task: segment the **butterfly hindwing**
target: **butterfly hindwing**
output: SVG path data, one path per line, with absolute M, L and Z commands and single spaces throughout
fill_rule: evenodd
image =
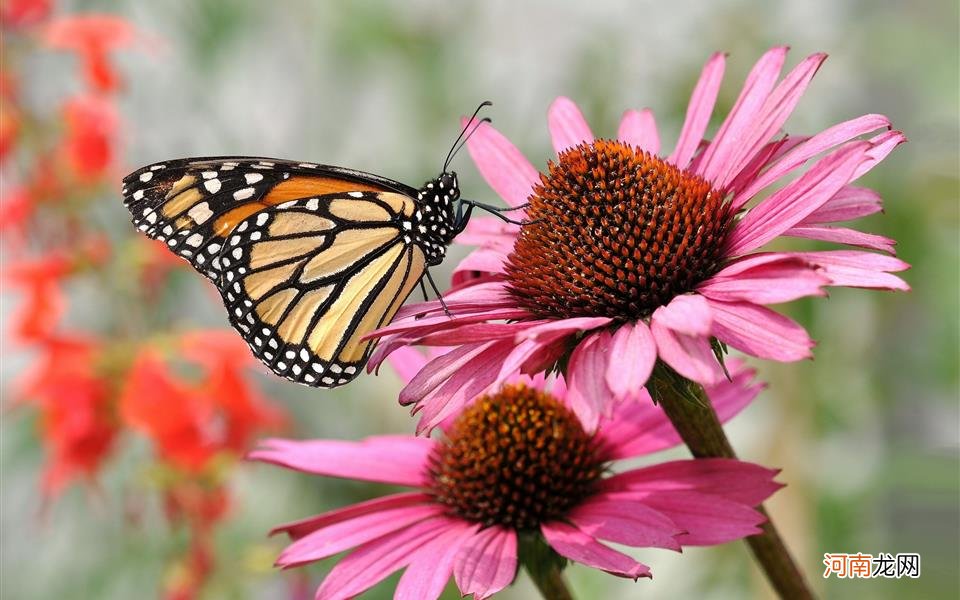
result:
M 368 333 L 389 322 L 423 274 L 426 266 L 423 250 L 408 237 L 405 224 L 416 208 L 411 197 L 392 192 L 354 191 L 297 199 L 270 206 L 242 220 L 225 240 L 217 258 L 221 272 L 217 282 L 232 322 L 248 343 L 256 356 L 277 374 L 300 383 L 328 388 L 347 383 L 359 373 L 369 354 L 371 341 L 361 339 Z

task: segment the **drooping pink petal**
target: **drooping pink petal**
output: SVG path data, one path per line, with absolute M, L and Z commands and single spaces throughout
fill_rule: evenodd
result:
M 718 382 L 724 376 L 711 349 L 708 338 L 701 336 L 691 336 L 677 332 L 660 322 L 656 317 L 656 312 L 651 321 L 651 332 L 656 342 L 659 357 L 682 376 L 705 385 L 712 385 Z
M 688 106 L 685 120 L 675 150 L 666 160 L 671 163 L 685 169 L 702 141 L 712 113 L 723 77 L 725 66 L 725 54 L 716 52 L 706 63 L 692 94 Z
M 851 181 L 854 172 L 858 165 L 866 159 L 866 153 L 870 146 L 868 142 L 851 142 L 821 160 L 803 175 L 769 197 L 748 212 L 744 218 L 737 223 L 727 240 L 727 256 L 740 255 L 760 247 L 775 238 L 810 214 Z
M 435 444 L 432 440 L 397 435 L 370 437 L 358 442 L 333 440 L 309 440 L 303 441 L 276 439 L 262 440 L 258 449 L 251 452 L 249 458 L 307 473 L 360 480 L 411 486 L 419 486 L 425 483 L 427 459 Z
M 809 56 L 796 66 L 771 93 L 758 113 L 743 132 L 742 140 L 727 159 L 727 163 L 714 177 L 710 177 L 719 188 L 724 188 L 778 131 L 790 115 L 818 69 L 826 58 L 826 54 L 819 53 Z
M 377 538 L 390 535 L 412 524 L 444 513 L 445 507 L 436 503 L 428 503 L 410 506 L 391 508 L 359 516 L 332 524 L 312 532 L 290 544 L 277 559 L 276 564 L 285 568 L 291 568 L 326 558 L 349 549 L 360 546 Z
M 459 315 L 464 312 L 485 312 L 500 309 L 515 309 L 516 303 L 515 299 L 511 298 L 503 280 L 496 280 L 461 287 L 444 294 L 444 302 L 448 310 Z M 409 305 L 401 308 L 394 317 L 394 321 L 405 321 L 411 317 L 421 318 L 432 313 L 438 313 L 449 321 L 449 317 L 444 310 L 444 304 L 437 300 Z M 389 328 L 382 328 L 375 337 L 379 337 L 396 331 Z
M 573 561 L 606 571 L 617 576 L 635 579 L 642 577 L 652 577 L 649 568 L 626 555 L 612 549 L 600 543 L 595 539 L 575 527 L 559 522 L 549 522 L 541 525 L 541 530 L 548 544 L 561 555 Z
M 800 222 L 801 225 L 819 224 L 841 222 L 856 219 L 874 214 L 882 210 L 882 201 L 880 196 L 876 191 L 866 188 L 851 186 L 845 186 L 823 205 Z
M 270 531 L 271 536 L 280 533 L 284 533 L 294 540 L 298 539 L 322 527 L 364 515 L 390 509 L 422 504 L 432 501 L 432 497 L 419 492 L 407 492 L 409 493 L 394 494 L 377 498 L 296 521 L 277 526 Z
M 484 275 L 491 274 L 503 274 L 506 264 L 506 255 L 498 249 L 480 248 L 472 252 L 459 262 L 455 268 L 452 277 L 453 286 L 472 280 L 476 274 Z
M 881 251 L 892 255 L 896 253 L 896 241 L 887 237 L 858 231 L 850 228 L 834 227 L 819 225 L 798 225 L 787 230 L 782 235 L 787 236 L 835 243 Z
M 593 431 L 599 421 L 600 417 L 607 409 L 607 404 L 613 402 L 606 384 L 606 374 L 611 356 L 611 334 L 604 330 L 584 338 L 571 353 L 567 371 L 567 388 L 566 400 L 569 406 L 578 417 L 587 431 Z
M 409 564 L 399 581 L 394 596 L 394 600 L 436 600 L 442 593 L 452 574 L 455 558 L 467 542 L 475 535 L 480 525 L 463 521 L 450 524 L 450 529 L 414 551 Z
M 783 486 L 773 480 L 780 470 L 766 468 L 755 464 L 733 459 L 705 458 L 672 461 L 619 473 L 603 480 L 602 487 L 604 493 L 632 493 L 634 498 L 643 498 L 654 492 L 677 491 L 690 491 L 711 495 L 751 506 L 758 505 Z
M 365 591 L 408 564 L 415 550 L 444 532 L 457 522 L 447 517 L 436 517 L 415 523 L 393 535 L 384 536 L 368 543 L 349 554 L 335 565 L 316 592 L 315 600 L 347 600 Z
M 409 383 L 418 372 L 425 367 L 428 361 L 428 357 L 422 352 L 410 346 L 405 346 L 398 349 L 390 355 L 389 359 L 391 366 L 400 378 L 403 383 Z
M 451 346 L 510 338 L 515 339 L 532 327 L 530 322 L 522 321 L 505 323 L 501 322 L 485 322 L 469 323 L 456 328 L 445 329 L 424 336 L 419 339 L 418 343 L 431 346 Z
M 868 114 L 836 125 L 821 132 L 793 149 L 754 180 L 734 197 L 731 204 L 734 209 L 738 209 L 748 202 L 752 197 L 784 176 L 803 165 L 810 159 L 828 150 L 855 138 L 878 129 L 890 127 L 890 122 L 884 115 Z
M 493 526 L 481 530 L 472 537 L 459 552 L 454 564 L 454 576 L 461 593 L 466 596 L 473 593 L 476 600 L 482 600 L 495 594 L 512 583 L 516 575 L 518 566 L 517 543 L 517 533 L 513 530 L 498 526 Z
M 907 141 L 905 135 L 899 131 L 887 131 L 876 136 L 870 139 L 872 146 L 868 153 L 868 160 L 858 166 L 852 179 L 856 180 L 870 170 L 884 159 L 899 145 Z
M 561 96 L 554 100 L 548 110 L 548 126 L 554 150 L 558 153 L 583 143 L 590 143 L 594 142 L 594 137 L 578 106 L 569 98 Z
M 408 405 L 416 403 L 435 390 L 444 382 L 448 380 L 491 346 L 495 342 L 485 342 L 474 344 L 465 344 L 455 348 L 448 353 L 438 358 L 431 360 L 405 388 L 401 393 L 399 400 L 401 405 Z
M 644 109 L 639 111 L 632 109 L 625 111 L 620 122 L 617 138 L 620 141 L 655 155 L 659 154 L 661 145 L 659 134 L 653 113 L 650 109 Z
M 794 135 L 785 135 L 779 139 L 772 141 L 763 148 L 740 171 L 727 186 L 727 191 L 736 197 L 745 188 L 760 176 L 761 172 L 769 168 L 796 147 L 810 139 L 810 136 Z
M 529 329 L 518 335 L 518 341 L 528 339 L 544 342 L 552 341 L 571 334 L 590 331 L 605 326 L 613 321 L 608 317 L 575 317 L 564 319 L 550 320 L 533 324 Z
M 566 355 L 569 349 L 567 339 L 561 338 L 559 339 L 546 342 L 537 339 L 535 349 L 528 355 L 520 367 L 520 373 L 530 376 L 535 376 L 544 372 Z
M 911 288 L 902 279 L 889 273 L 909 269 L 910 265 L 902 260 L 889 256 L 868 252 L 840 250 L 834 251 L 791 253 L 820 267 L 831 280 L 831 285 L 837 286 L 906 291 Z
M 525 204 L 534 187 L 540 181 L 538 171 L 509 140 L 498 131 L 485 122 L 478 127 L 475 133 L 468 138 L 467 145 L 468 150 L 482 176 L 494 191 L 510 206 L 516 207 Z M 465 119 L 462 124 L 467 125 Z
M 417 409 L 421 411 L 421 417 L 416 430 L 418 434 L 426 433 L 460 410 L 469 402 L 486 391 L 496 383 L 505 381 L 513 373 L 505 373 L 503 369 L 505 363 L 519 346 L 515 346 L 511 340 L 497 340 L 483 345 L 482 351 L 434 390 L 418 401 Z M 529 352 L 536 346 L 529 345 L 523 348 Z M 517 362 L 522 362 L 522 358 L 517 358 Z
M 434 333 L 442 331 L 452 331 L 478 323 L 500 320 L 529 318 L 530 314 L 525 311 L 509 308 L 505 309 L 495 308 L 489 310 L 472 312 L 468 309 L 462 309 L 454 320 L 446 315 L 440 315 L 421 318 L 407 317 L 375 332 L 366 337 L 381 337 L 385 339 L 395 335 L 400 335 L 415 341 L 423 339 Z M 483 341 L 481 338 L 475 341 Z
M 759 152 L 753 158 L 728 185 L 728 192 L 736 196 L 740 195 L 741 191 L 758 178 L 761 172 L 769 168 L 796 147 L 810 139 L 809 136 L 795 136 L 785 135 L 779 139 L 769 143 Z
M 465 229 L 456 238 L 457 244 L 470 245 L 499 250 L 505 255 L 511 251 L 519 232 L 520 227 L 515 224 L 505 222 L 499 219 L 490 217 L 474 216 L 469 220 Z
M 727 168 L 734 154 L 743 142 L 757 114 L 769 96 L 781 71 L 788 49 L 784 47 L 775 47 L 765 53 L 758 61 L 748 75 L 737 101 L 718 130 L 710 146 L 706 149 L 697 169 L 697 173 L 711 182 Z
M 734 263 L 735 274 L 729 266 L 697 287 L 697 291 L 710 299 L 728 301 L 745 301 L 757 304 L 770 304 L 790 301 L 807 296 L 825 296 L 823 286 L 828 285 L 831 280 L 817 271 L 816 267 L 800 259 L 789 260 L 785 259 L 745 269 Z
M 614 359 L 609 361 L 606 373 L 606 382 L 615 399 L 621 400 L 638 395 L 647 381 L 655 363 L 657 355 L 656 345 L 648 326 L 642 321 L 622 324 L 614 333 L 611 342 L 610 356 Z
M 760 525 L 767 520 L 761 513 L 747 505 L 708 494 L 670 491 L 651 494 L 644 499 L 645 504 L 665 514 L 686 533 L 679 535 L 677 539 L 682 545 L 715 545 L 761 533 Z
M 636 547 L 656 547 L 679 551 L 681 547 L 674 537 L 682 531 L 664 514 L 650 508 L 640 501 L 611 498 L 601 496 L 586 500 L 569 513 L 566 519 L 587 535 L 595 538 Z
M 685 294 L 674 297 L 668 305 L 657 308 L 653 316 L 653 320 L 677 332 L 690 336 L 706 336 L 710 334 L 712 325 L 712 315 L 708 302 L 702 297 L 695 294 Z
M 679 445 L 682 440 L 660 407 L 656 406 L 645 391 L 637 400 L 619 404 L 611 418 L 602 422 L 598 429 L 599 435 L 614 460 L 642 456 Z M 723 379 L 713 386 L 706 387 L 706 391 L 721 422 L 725 422 L 734 417 L 754 399 L 763 387 L 761 383 L 750 383 L 756 372 L 747 368 L 738 359 L 728 359 L 726 364 L 733 380 Z
M 812 357 L 811 348 L 815 345 L 803 327 L 787 317 L 767 308 L 747 302 L 726 302 L 710 299 L 710 304 L 714 312 L 714 335 L 721 341 L 750 355 L 783 362 L 790 362 Z

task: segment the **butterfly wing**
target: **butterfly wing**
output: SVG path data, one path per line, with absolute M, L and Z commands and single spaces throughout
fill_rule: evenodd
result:
M 131 213 L 134 226 L 149 237 L 165 242 L 172 251 L 186 260 L 201 273 L 216 282 L 220 275 L 216 260 L 225 239 L 245 218 L 265 209 L 294 199 L 353 191 L 360 192 L 391 192 L 413 197 L 416 191 L 400 183 L 374 175 L 337 167 L 267 158 L 233 157 L 210 157 L 185 159 L 158 163 L 144 167 L 127 176 L 123 183 L 124 204 Z
M 310 386 L 333 387 L 350 381 L 366 363 L 371 343 L 360 338 L 390 320 L 422 276 L 425 268 L 424 253 L 403 227 L 415 210 L 416 190 L 395 181 L 367 173 L 330 166 L 268 158 L 212 157 L 176 160 L 148 165 L 124 178 L 124 204 L 131 213 L 134 225 L 147 236 L 161 241 L 218 286 L 233 324 L 252 348 L 255 355 L 279 375 Z
M 290 201 L 256 212 L 239 223 L 218 255 L 221 273 L 218 284 L 233 325 L 242 334 L 257 357 L 279 375 L 300 383 L 320 387 L 334 387 L 349 382 L 359 373 L 368 358 L 371 342 L 362 336 L 389 322 L 423 275 L 425 268 L 425 253 L 406 235 L 403 223 L 417 208 L 409 196 L 388 192 L 362 192 L 352 191 Z

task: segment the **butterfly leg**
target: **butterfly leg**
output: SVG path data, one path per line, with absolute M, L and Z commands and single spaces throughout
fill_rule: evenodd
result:
M 425 273 L 426 274 L 426 278 L 429 282 L 441 305 L 445 314 L 452 319 L 452 315 L 449 310 L 444 300 L 442 295 L 433 279 L 428 268 Z M 422 285 L 422 279 L 421 282 Z

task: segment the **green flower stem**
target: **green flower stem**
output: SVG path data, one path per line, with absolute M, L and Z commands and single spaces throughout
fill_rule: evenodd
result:
M 663 409 L 694 457 L 701 458 L 737 458 L 735 453 L 725 433 L 714 409 L 702 387 L 684 378 L 659 362 L 650 380 L 650 387 L 654 398 Z M 768 519 L 762 526 L 763 533 L 748 537 L 746 541 L 769 581 L 781 598 L 798 599 L 811 599 L 815 597 L 763 506 L 757 508 Z
M 545 541 L 539 533 L 521 533 L 518 544 L 519 560 L 529 574 L 531 578 L 544 600 L 574 600 L 562 573 L 566 565 L 566 560 L 557 554 Z

